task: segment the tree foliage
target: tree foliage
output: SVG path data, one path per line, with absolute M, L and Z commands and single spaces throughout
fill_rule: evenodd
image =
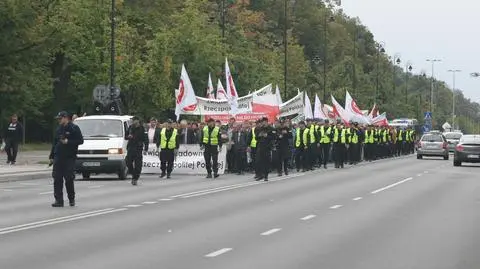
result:
M 298 88 L 312 94 L 317 93 L 322 99 L 325 83 L 327 96 L 332 94 L 342 102 L 347 88 L 364 109 L 370 108 L 376 99 L 381 111 L 387 111 L 389 118 L 400 117 L 423 118 L 423 113 L 429 110 L 431 79 L 422 75 L 406 74 L 404 64 L 395 65 L 389 56 L 379 52 L 373 33 L 356 18 L 349 17 L 340 10 L 334 10 L 323 2 L 314 0 L 279 1 L 273 0 L 227 0 L 223 17 L 221 0 L 187 0 L 183 1 L 165 0 L 116 0 L 116 56 L 116 81 L 125 97 L 127 113 L 146 117 L 155 116 L 174 106 L 174 90 L 178 85 L 181 64 L 185 63 L 197 95 L 204 96 L 209 72 L 214 82 L 219 78 L 223 81 L 224 58 L 228 57 L 239 93 L 244 94 L 270 83 L 279 84 L 287 97 L 295 96 Z M 99 84 L 109 84 L 110 53 L 110 0 L 46 0 L 28 1 L 6 0 L 0 3 L 0 115 L 5 121 L 12 112 L 26 117 L 30 127 L 28 134 L 31 139 L 45 139 L 52 127 L 52 115 L 63 109 L 76 113 L 92 111 L 92 89 Z M 452 91 L 443 82 L 434 81 L 434 123 L 440 125 L 452 118 Z M 465 131 L 478 130 L 480 106 L 457 92 L 457 120 Z M 284 43 L 286 39 L 287 45 L 287 89 L 283 89 L 284 71 Z

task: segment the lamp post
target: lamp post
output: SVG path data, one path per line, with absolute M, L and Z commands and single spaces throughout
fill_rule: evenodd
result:
M 317 55 L 312 59 L 313 64 L 318 68 L 318 67 L 322 62 L 321 57 Z M 321 100 L 324 102 L 325 102 L 325 100 Z
M 456 90 L 455 86 L 455 82 L 456 74 L 457 72 L 461 72 L 461 70 L 455 69 L 451 69 L 447 71 L 452 73 L 452 128 L 455 129 L 455 90 Z
M 111 56 L 110 77 L 110 94 L 113 96 L 115 88 L 115 10 L 116 2 L 115 0 L 111 0 L 111 31 L 110 42 L 111 46 L 110 48 Z
M 411 72 L 413 68 L 410 62 L 407 62 L 405 68 L 405 104 L 408 104 L 408 86 L 409 72 Z
M 396 94 L 396 65 L 400 65 L 401 64 L 400 53 L 399 55 L 398 53 L 394 55 L 393 60 L 392 78 L 393 88 L 393 96 L 397 95 Z
M 288 20 L 287 18 L 288 12 L 287 14 L 288 10 L 287 0 L 284 0 L 284 30 L 283 34 L 284 42 L 284 100 L 288 99 L 287 98 L 287 70 L 288 56 L 287 52 L 288 48 L 288 29 L 287 24 Z
M 426 61 L 431 63 L 432 67 L 431 87 L 430 92 L 430 112 L 433 112 L 433 100 L 434 82 L 434 66 L 436 62 L 442 62 L 440 61 L 442 60 L 433 58 L 434 59 L 427 59 Z
M 327 75 L 327 58 L 328 52 L 327 54 L 328 43 L 328 39 L 327 41 L 328 35 L 328 23 L 330 22 L 334 22 L 335 20 L 333 16 L 328 14 L 328 10 L 325 6 L 324 23 L 324 50 L 323 65 L 324 69 L 323 90 L 323 100 L 326 100 L 326 95 Z
M 377 101 L 377 97 L 379 89 L 379 67 L 380 57 L 380 53 L 385 53 L 385 48 L 384 50 L 385 44 L 385 42 L 381 42 L 377 44 L 377 59 L 376 68 L 376 85 L 374 97 L 374 105 L 375 105 Z

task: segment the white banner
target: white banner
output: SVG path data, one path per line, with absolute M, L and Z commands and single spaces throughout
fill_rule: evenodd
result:
M 180 145 L 177 157 L 174 163 L 172 174 L 187 174 L 192 175 L 207 174 L 205 166 L 205 161 L 203 155 L 204 151 L 200 149 L 200 145 L 192 144 L 190 145 Z M 143 164 L 142 173 L 149 174 L 161 174 L 160 165 L 159 152 L 157 149 L 155 144 L 150 144 L 148 152 L 143 151 Z M 218 156 L 218 174 L 224 174 L 226 163 L 226 148 L 224 145 Z
M 280 106 L 280 113 L 279 117 L 284 117 L 297 114 L 303 114 L 304 101 L 304 97 L 303 92 L 301 92 L 296 96 L 284 103 Z

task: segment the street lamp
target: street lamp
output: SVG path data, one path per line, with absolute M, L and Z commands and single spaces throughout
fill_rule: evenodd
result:
M 318 67 L 322 62 L 321 57 L 317 55 L 315 56 L 314 56 L 312 60 L 311 60 L 314 65 Z M 324 99 L 323 101 L 325 101 Z
M 453 97 L 452 102 L 452 128 L 455 129 L 455 89 L 456 91 L 455 84 L 455 80 L 456 74 L 457 72 L 461 72 L 461 70 L 455 69 L 451 69 L 447 71 L 452 73 L 452 93 Z
M 413 69 L 411 63 L 409 62 L 407 62 L 405 68 L 405 104 L 408 104 L 408 84 L 409 74 L 412 70 Z
M 375 105 L 377 101 L 377 97 L 379 89 L 379 67 L 380 57 L 380 53 L 385 53 L 385 48 L 384 50 L 385 44 L 385 42 L 379 42 L 376 46 L 377 52 L 376 50 L 377 54 L 376 73 L 376 87 L 374 97 L 374 105 Z
M 285 101 L 287 98 L 287 59 L 287 45 L 285 42 L 285 38 L 283 43 L 284 47 L 284 63 L 283 67 L 284 71 L 284 88 L 283 93 Z M 278 40 L 275 40 L 273 44 L 273 46 L 277 48 L 281 46 L 282 44 L 282 42 Z
M 433 112 L 433 99 L 434 81 L 434 66 L 436 62 L 442 62 L 440 61 L 442 60 L 433 58 L 434 59 L 428 59 L 425 61 L 430 62 L 431 62 L 432 68 L 431 86 L 430 93 L 430 112 Z
M 392 78 L 393 88 L 393 94 L 395 97 L 396 91 L 396 65 L 399 65 L 401 63 L 400 54 L 398 54 L 398 53 L 394 55 L 393 60 Z
M 328 23 L 330 22 L 334 22 L 335 20 L 336 19 L 332 16 L 334 15 L 329 15 L 328 10 L 325 6 L 324 23 L 324 56 L 323 63 L 324 71 L 323 90 L 323 98 L 324 102 L 326 99 L 326 95 L 327 75 L 327 51 L 328 39 L 327 41 L 328 35 L 327 37 L 328 29 Z

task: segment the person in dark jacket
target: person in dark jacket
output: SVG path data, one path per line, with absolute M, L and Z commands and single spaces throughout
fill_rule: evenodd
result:
M 289 161 L 291 157 L 290 142 L 292 138 L 292 134 L 289 128 L 285 123 L 281 121 L 280 126 L 277 127 L 276 132 L 276 154 L 277 156 L 276 161 L 277 171 L 279 176 L 282 176 L 282 170 L 288 176 L 288 171 Z
M 242 126 L 240 124 L 236 124 L 232 133 L 232 151 L 234 156 L 233 161 L 235 165 L 235 170 L 239 176 L 240 175 L 243 174 L 247 167 L 247 150 L 248 146 L 247 142 L 248 138 L 247 123 Z
M 137 185 L 137 182 L 140 176 L 143 164 L 143 150 L 148 151 L 148 135 L 145 130 L 138 117 L 132 117 L 133 124 L 129 128 L 127 134 L 127 141 L 128 139 L 127 149 L 126 164 L 130 173 L 132 174 L 132 185 Z
M 18 122 L 18 118 L 16 114 L 11 116 L 11 120 L 6 129 L 4 137 L 5 141 L 5 149 L 7 156 L 7 164 L 15 165 L 18 151 L 18 147 L 22 140 L 23 136 L 23 128 L 22 124 Z
M 51 205 L 54 207 L 64 207 L 63 190 L 63 184 L 64 180 L 70 207 L 71 206 L 75 206 L 75 192 L 74 188 L 75 170 L 75 163 L 79 145 L 84 144 L 83 136 L 79 127 L 72 123 L 70 115 L 67 112 L 63 111 L 58 113 L 56 118 L 59 120 L 59 123 L 49 157 L 50 161 L 50 165 L 53 165 L 53 170 L 52 174 L 54 181 L 54 194 L 55 202 Z
M 257 143 L 256 164 L 256 168 L 257 172 L 256 181 L 263 180 L 268 182 L 268 175 L 270 171 L 271 155 L 272 145 L 274 138 L 274 131 L 272 127 L 268 125 L 268 118 L 263 118 L 260 123 L 260 125 L 257 130 L 258 134 Z
M 222 149 L 222 144 L 223 146 L 222 140 L 220 134 L 220 128 L 215 125 L 215 121 L 209 118 L 207 126 L 204 127 L 201 134 L 200 143 L 200 147 L 204 152 L 205 165 L 207 172 L 207 178 L 212 178 L 212 169 L 213 171 L 213 178 L 219 178 L 218 169 L 218 154 Z

